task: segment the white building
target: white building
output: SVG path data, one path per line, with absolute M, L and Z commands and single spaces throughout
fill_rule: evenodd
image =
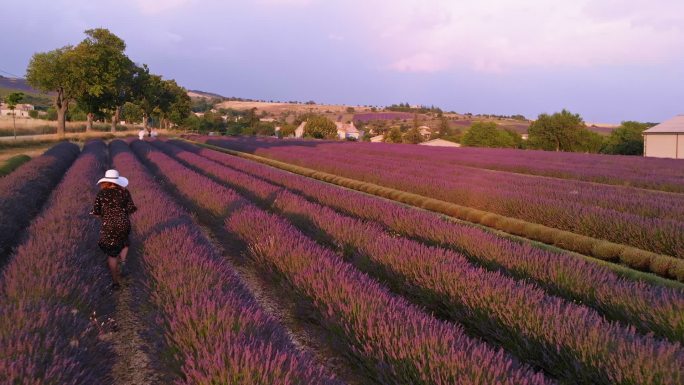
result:
M 665 158 L 684 159 L 684 115 L 680 114 L 675 117 L 648 129 L 643 132 L 644 138 L 644 156 L 650 157 Z
M 363 131 L 358 130 L 355 126 L 353 122 L 347 123 L 335 122 L 337 129 L 337 133 L 338 139 L 355 139 L 357 140 L 363 137 Z M 295 130 L 295 137 L 300 138 L 304 136 L 305 128 L 307 122 L 302 122 Z
M 461 147 L 461 144 L 442 139 L 436 138 L 438 139 L 435 139 L 419 143 L 419 145 L 429 146 L 446 147 Z
M 34 106 L 30 104 L 17 104 L 13 112 L 6 103 L 0 103 L 0 116 L 12 116 L 13 114 L 17 117 L 27 118 L 30 117 L 29 112 L 30 111 L 34 110 Z
M 421 135 L 425 140 L 429 139 L 432 134 L 432 129 L 428 126 L 419 126 L 418 129 Z

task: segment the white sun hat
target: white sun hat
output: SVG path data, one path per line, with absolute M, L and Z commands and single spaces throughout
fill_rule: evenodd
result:
M 118 171 L 114 169 L 106 170 L 105 177 L 100 179 L 97 183 L 98 185 L 104 182 L 108 182 L 116 184 L 122 187 L 126 187 L 129 182 L 127 178 L 120 176 Z

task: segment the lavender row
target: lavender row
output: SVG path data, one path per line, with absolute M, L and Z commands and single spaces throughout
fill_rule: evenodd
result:
M 98 302 L 108 283 L 104 269 L 103 259 L 97 247 L 97 220 L 88 214 L 96 192 L 95 182 L 102 176 L 105 159 L 105 145 L 99 141 L 86 144 L 85 148 L 53 193 L 42 214 L 35 219 L 27 230 L 29 238 L 19 246 L 3 274 L 0 291 L 0 382 L 18 384 L 68 384 L 107 383 L 113 353 L 108 343 L 100 339 L 100 325 L 89 317 L 101 307 Z
M 663 191 L 684 192 L 684 173 L 679 160 L 606 155 L 538 151 L 524 151 L 505 149 L 462 148 L 457 150 L 451 149 L 435 149 L 430 151 L 419 148 L 398 148 L 381 143 L 375 150 L 390 152 L 398 156 L 410 153 L 413 159 L 428 159 L 447 165 L 465 165 L 474 167 L 528 174 L 578 180 L 623 186 L 630 186 Z
M 292 194 L 282 193 L 276 197 L 275 206 L 283 213 L 296 219 L 306 219 L 344 250 L 357 253 L 356 258 L 367 258 L 371 265 L 369 269 L 382 278 L 392 281 L 404 292 L 418 299 L 420 303 L 461 323 L 488 339 L 500 344 L 522 359 L 541 366 L 558 377 L 574 383 L 612 384 L 678 384 L 683 378 L 684 351 L 679 344 L 674 344 L 637 334 L 633 328 L 624 328 L 618 323 L 609 322 L 596 312 L 585 307 L 550 296 L 533 285 L 515 281 L 500 274 L 473 267 L 460 255 L 443 249 L 426 246 L 411 240 L 393 237 L 374 225 L 343 216 L 329 209 Z
M 537 384 L 550 383 L 542 375 L 533 373 L 529 368 L 520 365 L 500 350 L 496 351 L 464 334 L 459 326 L 439 321 L 399 297 L 393 295 L 369 278 L 338 258 L 332 251 L 318 246 L 280 218 L 270 215 L 250 205 L 240 207 L 226 205 L 218 212 L 227 214 L 227 229 L 248 243 L 257 262 L 283 276 L 295 290 L 310 301 L 327 329 L 346 341 L 351 352 L 363 367 L 383 383 L 416 384 L 458 383 L 463 384 Z M 234 192 L 188 169 L 182 172 L 178 163 L 157 151 L 150 151 L 145 154 L 178 189 L 181 194 L 206 210 L 216 212 L 214 208 L 222 206 L 220 197 Z M 208 188 L 213 194 L 201 193 Z
M 676 384 L 684 377 L 680 366 L 684 361 L 684 353 L 678 344 L 672 344 L 636 334 L 634 330 L 607 321 L 594 311 L 547 295 L 533 285 L 517 282 L 500 274 L 473 267 L 462 256 L 447 250 L 426 246 L 414 241 L 394 237 L 375 225 L 341 215 L 330 209 L 308 201 L 271 184 L 244 175 L 188 152 L 180 152 L 177 157 L 227 183 L 240 186 L 265 202 L 272 201 L 275 208 L 296 220 L 307 220 L 301 225 L 309 228 L 312 224 L 343 249 L 359 252 L 368 259 L 372 266 L 370 270 L 395 283 L 436 311 L 443 311 L 447 316 L 464 324 L 486 338 L 501 344 L 529 362 L 536 363 L 560 378 L 577 383 L 588 382 L 600 384 L 625 383 L 657 384 L 660 379 L 669 384 Z M 155 144 L 162 147 L 169 147 L 164 144 Z
M 80 150 L 77 145 L 67 142 L 62 142 L 52 147 L 42 155 L 28 162 L 14 172 L 0 179 L 0 264 L 10 253 L 12 248 L 21 238 L 20 234 L 37 214 L 51 192 L 61 179 L 63 175 L 79 154 Z
M 507 172 L 490 171 L 469 167 L 464 167 L 458 163 L 449 162 L 440 157 L 440 147 L 429 153 L 413 153 L 407 150 L 416 146 L 399 146 L 395 145 L 379 146 L 360 143 L 342 143 L 326 142 L 312 146 L 306 142 L 286 142 L 294 144 L 290 147 L 307 152 L 313 152 L 339 162 L 345 167 L 351 159 L 381 160 L 409 162 L 412 167 L 406 169 L 407 173 L 413 172 L 415 167 L 440 172 L 447 170 L 449 178 L 467 181 L 471 178 L 494 179 L 505 184 L 509 190 L 519 190 L 520 194 L 542 195 L 550 198 L 566 200 L 575 203 L 611 209 L 615 211 L 633 213 L 649 218 L 681 219 L 684 210 L 680 207 L 684 200 L 684 196 L 680 195 L 616 186 L 603 185 L 578 181 L 549 178 L 542 178 L 526 175 L 518 175 Z M 270 151 L 277 152 L 280 148 L 277 142 L 264 144 Z M 535 190 L 525 189 L 529 184 L 535 184 Z M 247 146 L 254 151 L 259 151 L 259 147 Z M 238 145 L 245 146 L 244 141 L 237 141 Z M 237 139 L 229 139 L 227 142 L 231 143 Z
M 168 346 L 176 353 L 174 357 L 182 377 L 179 382 L 190 384 L 231 382 L 239 379 L 240 384 L 338 384 L 336 380 L 328 375 L 305 354 L 297 352 L 289 340 L 283 327 L 260 307 L 233 270 L 195 225 L 188 213 L 162 191 L 153 178 L 135 158 L 124 142 L 112 142 L 111 149 L 115 166 L 129 175 L 132 181 L 131 190 L 139 209 L 133 228 L 134 233 L 143 243 L 143 263 L 149 283 L 151 301 L 163 320 L 160 324 Z M 219 197 L 222 205 L 241 204 L 241 198 L 235 194 L 224 194 Z M 146 143 L 135 142 L 131 145 L 140 154 L 147 152 Z M 143 156 L 155 159 L 155 153 Z M 207 186 L 193 185 L 203 190 Z
M 415 146 L 404 146 L 382 143 L 354 143 L 354 147 L 365 153 L 381 154 L 414 161 L 436 163 L 444 166 L 461 165 L 533 175 L 537 175 L 615 185 L 636 187 L 663 191 L 684 192 L 684 171 L 679 160 L 621 156 L 525 150 L 472 148 L 442 148 Z M 290 140 L 279 142 L 264 138 L 241 140 L 241 145 L 252 150 L 264 145 L 271 146 L 311 146 L 312 142 Z M 349 143 L 326 142 L 325 147 L 347 146 Z M 318 148 L 323 142 L 316 142 Z
M 270 191 L 253 179 L 249 174 L 301 194 L 308 198 L 353 216 L 379 223 L 389 230 L 405 236 L 419 239 L 426 243 L 454 249 L 480 264 L 493 269 L 502 268 L 516 278 L 533 280 L 551 293 L 592 306 L 610 319 L 624 321 L 636 326 L 643 332 L 652 332 L 676 341 L 684 341 L 684 293 L 680 290 L 670 288 L 656 287 L 622 278 L 608 268 L 568 254 L 552 252 L 499 237 L 482 230 L 443 219 L 439 216 L 353 191 L 340 188 L 279 170 L 254 162 L 202 148 L 180 141 L 172 141 L 174 145 L 230 167 L 235 171 L 219 170 L 212 164 L 188 157 L 177 151 L 175 155 L 187 162 L 194 162 L 208 172 L 215 172 L 233 184 L 248 188 Z
M 221 139 L 208 142 L 230 148 L 247 150 L 282 161 L 429 197 L 552 227 L 684 259 L 684 195 L 649 192 L 563 180 L 557 180 L 455 166 L 448 167 L 428 162 L 411 162 L 409 157 L 399 158 L 365 153 L 357 149 L 354 143 L 344 146 L 322 143 L 315 146 L 289 146 L 267 145 L 255 148 L 249 142 Z M 633 198 L 634 193 L 643 195 Z

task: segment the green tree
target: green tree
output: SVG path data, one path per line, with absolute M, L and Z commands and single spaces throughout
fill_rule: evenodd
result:
M 431 139 L 439 138 L 457 143 L 460 143 L 462 135 L 460 130 L 451 126 L 448 119 L 443 116 L 440 120 L 438 131 L 431 134 Z
M 595 132 L 591 131 L 587 129 L 583 129 L 580 135 L 580 140 L 578 145 L 574 150 L 575 152 L 598 153 L 602 151 L 606 144 L 605 137 Z
M 410 128 L 403 137 L 403 139 L 404 143 L 415 144 L 416 144 L 420 143 L 424 141 L 424 139 L 420 132 L 418 128 L 418 127 L 413 126 L 415 127 Z
M 169 113 L 169 121 L 176 125 L 181 125 L 184 120 L 191 114 L 191 101 L 185 88 L 179 86 L 173 81 L 166 86 L 170 88 L 172 94 L 174 95 L 174 99 L 170 106 Z
M 532 123 L 528 131 L 529 135 L 528 143 L 530 147 L 550 151 L 582 151 L 583 141 L 589 135 L 583 120 L 579 114 L 574 114 L 564 109 L 559 113 L 554 113 L 553 115 L 543 114 L 539 115 L 537 120 Z
M 522 148 L 524 143 L 522 137 L 522 135 L 515 131 L 509 128 L 504 128 L 504 129 L 500 131 L 501 138 L 507 142 L 509 141 L 513 144 L 512 148 Z M 503 139 L 506 135 L 509 138 Z
M 149 122 L 150 118 L 155 117 L 161 118 L 164 114 L 165 110 L 169 108 L 173 98 L 168 93 L 161 76 L 150 73 L 147 65 L 142 64 L 144 66 L 135 68 L 131 85 L 131 101 L 138 105 L 141 109 L 143 113 L 143 126 L 145 130 L 150 131 Z
M 326 117 L 321 115 L 316 115 L 308 117 L 304 132 L 304 136 L 316 138 L 321 139 L 332 139 L 337 138 L 337 127 L 335 123 Z
M 474 122 L 471 126 L 465 133 L 461 139 L 461 142 L 464 146 L 475 147 L 508 148 L 514 148 L 518 147 L 518 139 L 521 141 L 520 135 L 513 132 L 499 129 L 496 123 L 492 122 Z
M 120 106 L 122 102 L 121 97 L 127 84 L 132 76 L 132 62 L 124 53 L 126 45 L 124 41 L 106 29 L 100 28 L 85 31 L 87 37 L 74 48 L 74 53 L 79 57 L 81 76 L 86 83 L 85 90 L 77 98 L 78 105 L 87 115 L 86 131 L 91 131 L 94 115 L 102 114 L 103 110 L 113 110 Z
M 14 139 L 17 139 L 16 129 L 15 110 L 16 106 L 21 102 L 25 95 L 21 92 L 14 92 L 7 95 L 5 99 L 5 102 L 10 110 L 12 111 L 13 123 Z
M 644 148 L 643 141 L 643 131 L 648 128 L 652 127 L 655 124 L 649 123 L 644 123 L 633 121 L 623 121 L 619 127 L 612 131 L 606 141 L 606 145 L 602 151 L 603 152 L 608 154 L 631 155 L 643 155 Z
M 171 123 L 177 125 L 181 124 L 189 115 L 191 111 L 191 102 L 186 89 L 178 85 L 172 78 L 171 80 L 162 80 L 161 83 L 160 93 L 155 100 L 156 104 L 154 111 L 159 120 L 161 127 L 168 128 Z M 218 115 L 219 119 L 222 117 Z
M 43 92 L 53 92 L 55 96 L 53 102 L 57 117 L 57 133 L 60 138 L 65 137 L 66 117 L 69 108 L 69 104 L 86 91 L 87 83 L 83 77 L 83 72 L 80 67 L 81 63 L 72 46 L 66 46 L 47 52 L 34 54 L 27 68 L 26 79 L 31 86 Z
M 121 118 L 128 123 L 134 123 L 141 122 L 143 114 L 142 109 L 137 105 L 131 102 L 126 102 L 121 109 Z
M 384 141 L 390 143 L 402 143 L 403 135 L 400 128 L 398 127 L 393 127 L 384 138 Z

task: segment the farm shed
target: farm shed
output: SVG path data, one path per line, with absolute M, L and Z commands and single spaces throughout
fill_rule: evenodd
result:
M 418 144 L 421 145 L 429 146 L 448 147 L 461 147 L 461 144 L 438 138 L 439 139 L 435 139 L 420 143 Z
M 680 114 L 643 132 L 644 138 L 644 156 L 649 157 L 667 158 L 684 159 L 684 115 Z

